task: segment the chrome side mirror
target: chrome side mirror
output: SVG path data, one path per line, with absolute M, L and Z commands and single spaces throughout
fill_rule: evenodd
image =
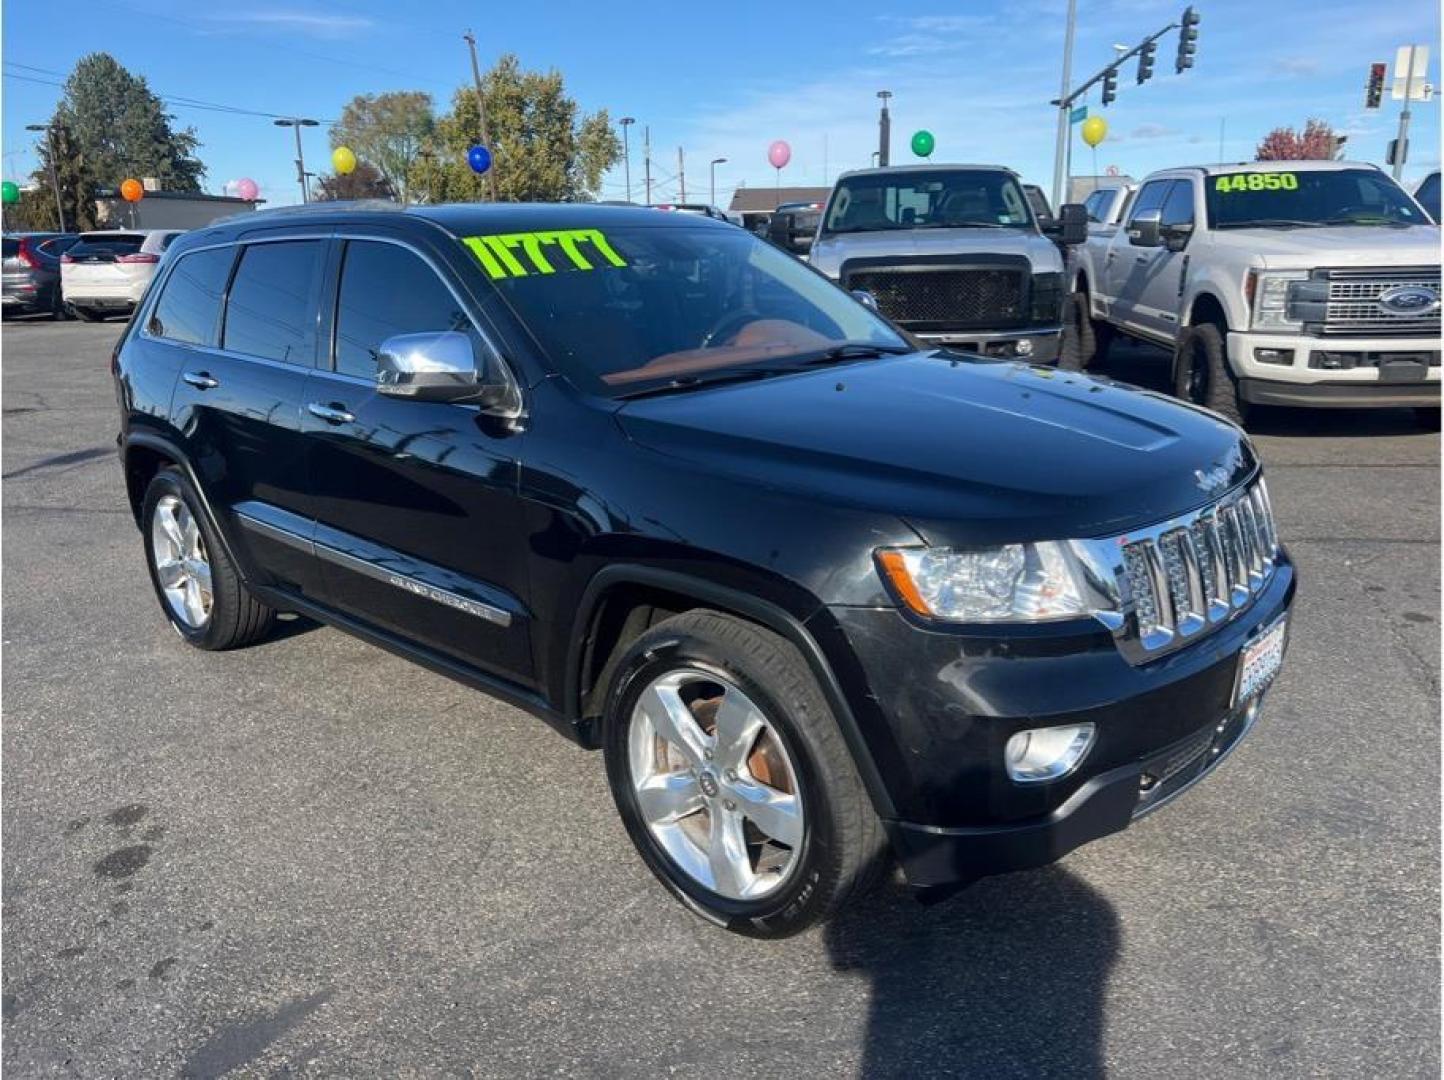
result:
M 1161 245 L 1161 210 L 1154 209 L 1142 212 L 1134 217 L 1127 227 L 1127 234 L 1131 245 L 1141 247 L 1157 247 Z
M 858 289 L 850 290 L 850 295 L 859 302 L 873 311 L 878 312 L 880 311 L 878 302 L 874 294 L 868 290 Z
M 439 331 L 396 335 L 383 341 L 377 353 L 378 391 L 384 395 L 421 401 L 477 404 L 487 408 L 509 407 L 516 402 L 517 395 L 510 378 L 487 379 L 478 371 L 478 359 L 471 336 L 461 331 Z

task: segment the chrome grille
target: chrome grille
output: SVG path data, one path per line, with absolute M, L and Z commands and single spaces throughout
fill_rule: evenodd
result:
M 1277 533 L 1265 484 L 1260 478 L 1251 487 L 1234 492 L 1208 507 L 1136 534 L 1088 544 L 1095 565 L 1111 565 L 1123 619 L 1114 629 L 1130 658 L 1139 663 L 1181 646 L 1248 607 L 1273 575 L 1278 553 Z
M 1327 271 L 1328 287 L 1323 334 L 1362 332 L 1381 336 L 1438 334 L 1441 327 L 1439 306 L 1430 311 L 1410 315 L 1391 312 L 1379 304 L 1379 297 L 1388 290 L 1405 285 L 1433 289 L 1437 296 L 1441 287 L 1440 267 L 1425 267 L 1338 269 Z

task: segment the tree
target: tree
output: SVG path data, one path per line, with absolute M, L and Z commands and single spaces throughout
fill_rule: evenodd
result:
M 421 91 L 401 91 L 370 95 L 358 95 L 343 108 L 340 119 L 331 131 L 331 147 L 347 146 L 374 166 L 404 202 L 409 201 L 409 179 L 413 164 L 431 134 L 435 121 L 431 96 Z
M 566 94 L 561 73 L 523 71 L 516 55 L 507 54 L 482 78 L 499 199 L 506 201 L 587 201 L 594 199 L 603 173 L 621 157 L 621 146 L 605 110 L 579 117 L 578 104 Z M 413 181 L 414 193 L 432 202 L 484 200 L 489 197 L 486 178 L 473 172 L 465 161 L 468 148 L 481 142 L 475 88 L 463 87 L 454 93 L 451 112 L 437 119 L 431 153 L 417 159 Z
M 34 190 L 26 193 L 33 205 L 28 210 L 31 227 L 40 230 L 58 229 L 60 224 L 55 205 L 54 184 L 58 181 L 66 228 L 72 231 L 84 231 L 99 227 L 94 195 L 95 188 L 104 182 L 94 170 L 90 158 L 81 150 L 70 124 L 58 118 L 51 129 L 42 139 L 39 151 L 41 163 L 33 174 Z M 52 139 L 55 152 L 56 174 L 53 182 L 49 167 Z
M 1256 161 L 1287 160 L 1334 160 L 1345 138 L 1336 136 L 1331 126 L 1325 122 L 1317 119 L 1308 119 L 1302 135 L 1290 127 L 1278 127 L 1267 134 L 1256 149 Z
M 394 199 L 393 187 L 376 167 L 367 161 L 359 161 L 350 174 L 324 175 L 317 177 L 317 190 L 314 197 L 318 201 L 369 199 Z

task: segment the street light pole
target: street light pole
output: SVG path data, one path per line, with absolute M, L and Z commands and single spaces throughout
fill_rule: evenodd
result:
M 632 200 L 630 182 L 630 165 L 628 131 L 629 127 L 635 123 L 635 118 L 629 116 L 621 118 L 619 122 L 622 128 L 624 143 L 624 168 L 626 200 L 629 204 Z
M 1058 117 L 1057 122 L 1052 200 L 1052 205 L 1056 208 L 1062 205 L 1065 165 L 1068 150 L 1071 104 L 1068 100 L 1071 77 L 1071 68 L 1076 22 L 1076 0 L 1068 0 Z
M 49 150 L 49 169 L 56 203 L 59 232 L 66 233 L 64 214 L 58 177 L 56 161 L 56 150 L 54 142 L 54 123 L 47 125 L 32 124 L 25 127 L 27 131 L 47 131 L 47 143 Z
M 286 118 L 274 120 L 276 126 L 293 128 L 295 137 L 297 174 L 301 190 L 303 205 L 309 201 L 301 137 L 301 128 L 319 126 L 319 122 L 313 119 L 301 118 Z
M 888 102 L 892 95 L 892 91 L 882 90 L 875 95 L 882 101 L 879 118 L 879 141 L 878 162 L 881 167 L 888 167 L 890 158 L 890 116 L 888 108 Z
M 1394 160 L 1392 164 L 1392 175 L 1396 182 L 1401 180 L 1404 167 L 1407 138 L 1411 117 L 1410 102 L 1414 85 L 1415 46 L 1409 45 L 1407 55 L 1407 66 L 1405 78 L 1403 107 L 1400 115 L 1395 147 Z M 1396 81 L 1399 74 L 1395 71 Z
M 712 159 L 709 166 L 710 188 L 710 200 L 709 205 L 716 206 L 715 168 L 716 164 L 727 163 L 727 158 Z

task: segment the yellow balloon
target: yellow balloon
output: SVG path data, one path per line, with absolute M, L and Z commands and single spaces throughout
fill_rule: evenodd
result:
M 353 151 L 349 147 L 341 146 L 333 150 L 332 157 L 333 166 L 338 174 L 344 175 L 352 172 L 356 167 L 357 159 Z
M 1106 138 L 1108 127 L 1106 122 L 1102 117 L 1093 116 L 1086 119 L 1082 124 L 1081 133 L 1083 141 L 1090 147 L 1096 147 Z

